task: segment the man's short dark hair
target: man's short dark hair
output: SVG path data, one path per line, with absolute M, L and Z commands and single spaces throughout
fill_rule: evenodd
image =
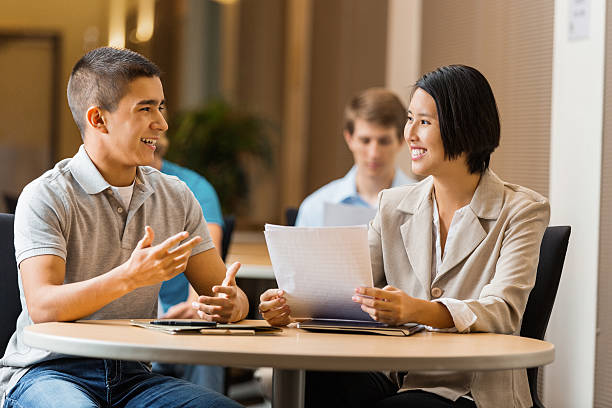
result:
M 403 139 L 403 130 L 406 123 L 407 115 L 406 109 L 398 97 L 392 92 L 383 88 L 369 88 L 356 95 L 350 100 L 345 109 L 344 128 L 348 133 L 352 135 L 355 129 L 355 122 L 358 118 L 378 125 L 384 127 L 394 127 L 397 131 L 397 135 L 400 141 Z
M 92 106 L 97 106 L 112 113 L 117 107 L 119 102 L 126 92 L 129 83 L 140 77 L 160 77 L 160 70 L 156 65 L 145 57 L 138 53 L 130 50 L 110 47 L 101 47 L 88 52 L 74 66 L 68 83 L 67 92 L 68 102 L 74 119 L 83 138 L 85 136 L 86 124 L 85 116 L 88 108 Z
M 463 153 L 467 154 L 467 162 L 470 173 L 482 173 L 488 168 L 491 154 L 499 144 L 500 138 L 500 122 L 496 102 L 491 88 L 485 77 L 476 69 L 468 66 L 460 65 L 449 65 L 440 67 L 433 71 L 425 74 L 416 82 L 413 91 L 420 88 L 432 96 L 436 104 L 441 136 L 446 158 L 452 160 Z

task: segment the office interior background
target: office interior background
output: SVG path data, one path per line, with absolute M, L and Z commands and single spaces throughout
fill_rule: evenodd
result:
M 343 107 L 352 94 L 370 86 L 384 86 L 396 91 L 406 103 L 413 83 L 423 73 L 440 65 L 458 63 L 476 66 L 489 79 L 498 102 L 502 124 L 501 145 L 493 155 L 491 167 L 502 179 L 531 188 L 550 198 L 552 212 L 551 225 L 572 225 L 572 234 L 559 291 L 546 338 L 556 346 L 556 362 L 546 367 L 540 380 L 547 407 L 612 407 L 612 264 L 612 23 L 612 2 L 599 0 L 90 0 L 0 0 L 0 194 L 17 196 L 23 186 L 61 159 L 73 156 L 81 141 L 66 103 L 65 90 L 71 67 L 87 50 L 104 45 L 124 46 L 143 53 L 161 66 L 170 118 L 186 110 L 197 109 L 212 100 L 223 99 L 235 109 L 254 115 L 267 123 L 272 156 L 271 165 L 246 155 L 241 161 L 247 170 L 249 195 L 237 210 L 238 229 L 261 230 L 265 222 L 283 223 L 284 208 L 298 206 L 302 199 L 320 186 L 345 174 L 353 160 L 341 135 Z M 399 156 L 399 165 L 409 173 L 410 159 L 406 148 Z

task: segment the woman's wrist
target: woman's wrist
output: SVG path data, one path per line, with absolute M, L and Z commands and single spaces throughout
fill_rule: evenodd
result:
M 430 301 L 426 300 L 418 299 L 417 307 L 415 308 L 416 316 L 416 323 L 422 324 L 437 328 L 450 328 L 454 326 L 454 322 L 450 313 L 443 303 Z

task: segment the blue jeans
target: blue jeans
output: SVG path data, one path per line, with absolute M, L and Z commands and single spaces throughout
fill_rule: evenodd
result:
M 220 366 L 196 365 L 179 364 L 157 363 L 155 361 L 152 365 L 153 372 L 186 380 L 195 384 L 200 385 L 220 393 L 224 393 L 225 373 L 225 368 Z
M 45 362 L 30 369 L 19 381 L 6 397 L 4 408 L 43 408 L 123 407 L 127 408 L 146 407 L 233 408 L 242 406 L 224 396 L 208 389 L 183 380 L 152 373 L 148 366 L 139 362 L 77 358 L 66 358 Z

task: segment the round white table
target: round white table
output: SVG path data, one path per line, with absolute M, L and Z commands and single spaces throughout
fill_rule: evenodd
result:
M 294 328 L 285 328 L 281 334 L 248 336 L 185 334 L 173 335 L 133 326 L 126 320 L 102 320 L 71 323 L 45 323 L 26 327 L 23 340 L 30 346 L 65 354 L 96 358 L 250 367 L 272 367 L 274 371 L 273 407 L 303 407 L 305 370 L 370 371 L 442 370 L 477 371 L 534 367 L 551 363 L 554 358 L 554 346 L 547 342 L 515 336 L 485 333 L 457 334 L 421 332 L 408 337 L 345 334 L 312 333 Z M 244 321 L 250 324 L 267 324 L 262 321 Z

